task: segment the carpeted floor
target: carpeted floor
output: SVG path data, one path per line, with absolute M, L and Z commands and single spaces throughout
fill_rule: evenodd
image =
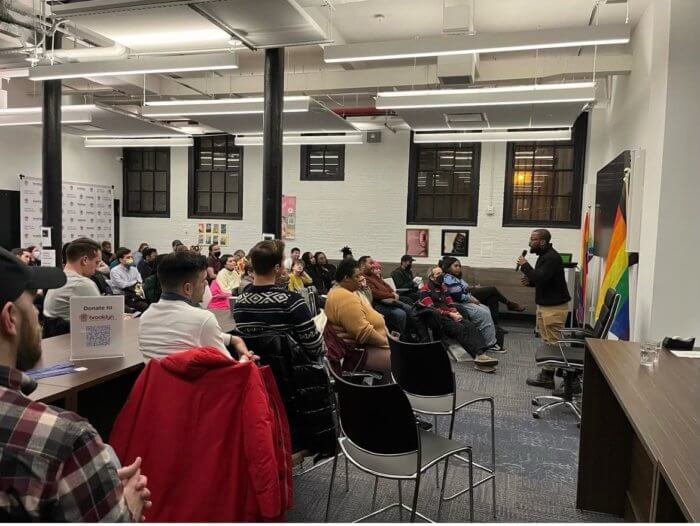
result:
M 614 517 L 595 513 L 581 512 L 575 508 L 577 468 L 578 430 L 574 416 L 566 409 L 554 409 L 539 421 L 532 418 L 531 398 L 536 395 L 547 394 L 545 390 L 528 386 L 524 383 L 528 375 L 536 372 L 533 359 L 535 348 L 539 341 L 533 335 L 532 327 L 524 323 L 508 322 L 503 325 L 510 331 L 505 340 L 509 353 L 495 356 L 501 361 L 494 375 L 480 373 L 464 363 L 455 365 L 459 386 L 475 391 L 494 394 L 496 403 L 497 483 L 496 522 L 595 522 L 614 521 Z M 345 491 L 344 464 L 341 460 L 336 477 L 330 516 L 331 522 L 350 522 L 370 511 L 374 478 L 350 466 L 349 492 Z M 289 522 L 323 522 L 331 468 L 330 463 L 295 479 L 295 507 L 287 516 Z M 473 446 L 475 462 L 487 464 L 489 460 L 489 413 L 487 404 L 476 404 L 459 412 L 455 428 L 455 438 Z M 429 470 L 421 485 L 418 510 L 434 520 L 436 516 L 438 491 L 435 482 L 434 470 Z M 494 522 L 491 510 L 491 486 L 489 482 L 475 490 L 475 522 Z M 441 522 L 468 522 L 468 496 L 464 495 L 444 505 Z M 397 482 L 380 480 L 376 509 L 397 501 Z M 448 476 L 448 491 L 453 492 L 463 487 L 467 472 L 462 463 L 452 462 Z M 398 509 L 393 509 L 371 520 L 398 522 Z M 403 492 L 406 503 L 413 494 L 413 482 L 405 482 Z M 441 433 L 446 433 L 447 420 L 440 427 Z M 409 520 L 406 512 L 403 520 Z

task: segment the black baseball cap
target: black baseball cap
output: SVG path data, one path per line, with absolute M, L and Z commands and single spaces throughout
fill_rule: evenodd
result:
M 61 269 L 53 267 L 30 267 L 22 262 L 8 250 L 0 247 L 0 309 L 8 302 L 16 301 L 25 290 L 48 289 L 61 288 L 66 282 L 66 275 Z
M 402 262 L 407 261 L 413 262 L 414 260 L 414 258 L 410 255 L 407 254 L 402 256 L 400 261 Z

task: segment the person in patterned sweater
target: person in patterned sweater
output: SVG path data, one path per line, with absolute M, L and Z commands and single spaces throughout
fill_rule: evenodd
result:
M 33 401 L 27 396 L 37 388 L 37 382 L 23 372 L 32 369 L 41 358 L 41 331 L 36 310 L 32 302 L 36 289 L 54 289 L 65 285 L 66 277 L 60 269 L 49 267 L 27 267 L 5 249 L 0 248 L 0 416 L 0 522 L 128 522 L 141 520 L 143 511 L 150 506 L 150 493 L 146 486 L 146 479 L 140 472 L 141 459 L 137 458 L 132 465 L 122 468 L 115 464 L 116 459 L 90 424 L 74 413 Z

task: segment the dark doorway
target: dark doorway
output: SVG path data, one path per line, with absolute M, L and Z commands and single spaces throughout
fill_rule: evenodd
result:
M 0 190 L 0 246 L 9 250 L 19 247 L 21 243 L 20 222 L 20 191 Z
M 113 203 L 113 207 L 114 219 L 113 223 L 114 225 L 114 238 L 112 241 L 112 245 L 115 249 L 120 246 L 120 200 L 115 199 Z

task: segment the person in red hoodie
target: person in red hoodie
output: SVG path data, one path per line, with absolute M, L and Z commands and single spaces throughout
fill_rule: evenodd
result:
M 148 472 L 153 504 L 146 519 L 152 522 L 236 522 L 281 521 L 294 500 L 291 479 L 291 441 L 285 412 L 269 367 L 260 368 L 252 362 L 235 362 L 214 348 L 199 348 L 173 354 L 160 360 L 151 360 L 138 378 L 126 403 L 115 423 L 109 442 L 123 462 L 141 456 L 143 472 Z

